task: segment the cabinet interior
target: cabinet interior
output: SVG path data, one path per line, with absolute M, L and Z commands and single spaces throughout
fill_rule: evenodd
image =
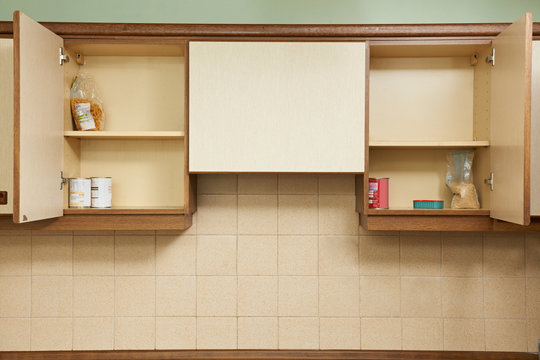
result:
M 484 184 L 483 179 L 489 177 L 490 161 L 489 151 L 490 93 L 490 64 L 484 60 L 491 52 L 491 42 L 481 41 L 452 41 L 435 43 L 427 41 L 391 42 L 372 42 L 370 49 L 370 103 L 369 116 L 370 132 L 369 177 L 389 177 L 389 209 L 413 209 L 413 200 L 445 200 L 444 207 L 450 209 L 452 194 L 446 185 L 447 155 L 453 151 L 474 150 L 473 175 L 481 206 L 480 212 L 490 209 L 489 186 Z
M 161 209 L 181 210 L 184 205 L 184 173 L 185 69 L 186 65 L 185 42 L 159 45 L 146 44 L 88 43 L 73 41 L 64 43 L 71 60 L 64 64 L 65 86 L 64 98 L 65 102 L 64 119 L 65 136 L 64 177 L 112 177 L 112 204 L 115 209 Z M 77 132 L 71 114 L 69 94 L 74 78 L 81 71 L 92 77 L 100 94 L 105 115 L 103 131 Z M 68 192 L 66 188 L 64 208 L 68 208 Z M 89 211 L 82 209 L 68 209 L 75 213 Z

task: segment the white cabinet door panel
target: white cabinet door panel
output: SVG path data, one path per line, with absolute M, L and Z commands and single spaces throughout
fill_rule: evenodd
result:
M 366 43 L 274 42 L 191 42 L 189 49 L 189 172 L 344 172 L 357 173 L 364 172 Z

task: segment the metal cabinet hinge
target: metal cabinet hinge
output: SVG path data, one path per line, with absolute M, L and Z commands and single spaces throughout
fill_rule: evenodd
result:
M 490 191 L 493 191 L 494 189 L 494 175 L 491 171 L 490 176 L 490 178 L 486 179 L 484 179 L 484 184 L 486 184 L 490 185 Z
M 491 63 L 493 67 L 494 65 L 495 67 L 495 48 L 492 48 L 492 54 L 487 56 L 485 60 L 487 64 L 488 63 Z
M 61 171 L 60 179 L 61 183 L 60 186 L 60 190 L 64 190 L 63 189 L 64 184 L 67 184 L 69 180 L 68 178 L 64 178 L 63 175 L 63 171 Z
M 69 62 L 70 60 L 69 56 L 66 54 L 64 54 L 64 51 L 62 47 L 60 47 L 59 50 L 59 64 L 62 65 L 63 65 L 64 62 Z

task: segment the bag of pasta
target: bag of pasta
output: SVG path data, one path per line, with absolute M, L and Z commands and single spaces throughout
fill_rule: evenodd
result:
M 72 116 L 78 131 L 92 131 L 103 130 L 104 122 L 104 115 L 102 102 L 95 85 L 94 79 L 81 71 L 75 78 L 70 93 L 70 101 Z
M 472 171 L 474 152 L 470 151 L 455 151 L 447 155 L 447 168 L 446 183 L 453 194 L 451 205 L 451 209 L 479 209 L 480 206 L 476 189 L 473 183 L 473 175 Z

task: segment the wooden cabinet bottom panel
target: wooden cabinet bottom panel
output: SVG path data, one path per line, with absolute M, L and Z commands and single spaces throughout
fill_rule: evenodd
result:
M 163 215 L 139 215 L 66 215 L 62 217 L 23 224 L 17 224 L 13 223 L 12 216 L 0 216 L 0 232 L 3 230 L 183 230 L 190 227 L 192 219 L 190 215 L 179 214 Z
M 435 215 L 429 216 L 407 215 L 395 215 L 371 216 L 360 215 L 360 221 L 362 226 L 368 230 L 383 231 L 480 231 L 484 232 L 499 231 L 528 232 L 536 232 L 540 231 L 540 218 L 532 218 L 530 226 L 524 226 L 496 220 L 492 219 L 488 216 L 467 216 Z

